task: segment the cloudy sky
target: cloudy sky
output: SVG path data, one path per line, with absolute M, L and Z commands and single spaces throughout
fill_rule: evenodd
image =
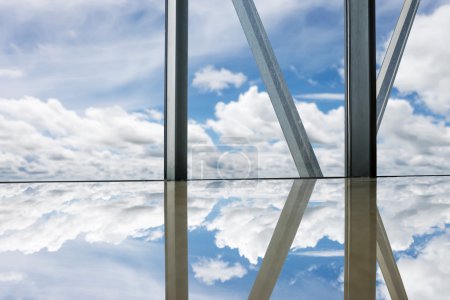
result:
M 164 57 L 164 4 L 158 0 L 98 0 L 94 1 L 74 0 L 0 0 L 0 179 L 5 180 L 57 179 L 160 179 L 163 175 L 163 81 Z M 190 2 L 189 55 L 189 114 L 190 178 L 259 176 L 264 177 L 284 177 L 298 175 L 231 2 L 227 1 L 196 0 Z M 342 176 L 344 172 L 344 87 L 342 75 L 344 46 L 343 19 L 343 0 L 306 0 L 255 0 L 282 69 L 325 176 Z M 378 168 L 380 175 L 410 174 L 446 174 L 450 169 L 450 97 L 448 92 L 450 83 L 450 51 L 446 42 L 449 38 L 450 14 L 450 0 L 435 1 L 423 0 L 412 31 L 378 138 L 379 145 Z M 377 0 L 377 50 L 380 63 L 402 5 L 402 0 Z
M 149 183 L 1 184 L 0 255 L 0 294 L 7 299 L 164 299 L 164 227 L 163 182 Z M 190 182 L 188 186 L 188 242 L 189 290 L 191 299 L 246 299 L 257 275 L 293 182 L 287 181 L 261 181 L 255 186 L 242 181 L 213 182 L 207 181 Z M 444 299 L 450 292 L 448 284 L 450 278 L 448 252 L 450 248 L 450 227 L 449 178 L 402 178 L 378 180 L 378 206 L 407 291 L 410 299 Z M 340 179 L 317 181 L 273 293 L 273 299 L 318 299 L 343 299 L 343 285 L 345 226 L 344 180 Z M 377 283 L 378 300 L 390 299 L 380 272 Z

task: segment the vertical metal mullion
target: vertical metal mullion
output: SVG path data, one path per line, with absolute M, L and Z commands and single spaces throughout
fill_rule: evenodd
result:
M 376 177 L 376 172 L 376 71 L 375 16 L 375 0 L 345 0 L 346 54 L 346 156 L 346 177 Z
M 188 61 L 188 0 L 166 0 L 166 32 L 165 55 L 165 101 L 164 158 L 164 176 L 166 180 L 187 180 L 187 141 L 188 119 L 187 113 Z

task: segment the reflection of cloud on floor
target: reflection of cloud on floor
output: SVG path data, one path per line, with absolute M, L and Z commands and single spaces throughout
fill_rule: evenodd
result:
M 59 252 L 76 242 L 83 242 L 90 247 L 115 247 L 121 247 L 130 238 L 135 238 L 137 242 L 156 241 L 160 242 L 163 235 L 163 182 L 146 183 L 107 183 L 7 184 L 1 186 L 2 195 L 0 202 L 2 208 L 0 222 L 0 248 L 2 255 L 43 254 L 46 250 Z M 215 257 L 234 249 L 244 260 L 225 259 L 196 261 L 192 266 L 205 283 L 224 282 L 241 277 L 258 265 L 264 255 L 277 223 L 293 181 L 266 180 L 249 183 L 245 181 L 193 181 L 188 184 L 188 204 L 189 232 L 207 229 L 209 238 L 201 242 L 211 244 L 215 250 L 203 257 Z M 439 245 L 448 250 L 448 224 L 450 224 L 449 186 L 447 177 L 428 178 L 391 178 L 378 180 L 378 206 L 394 251 L 402 251 L 399 263 L 400 272 L 405 273 L 405 284 L 431 272 L 427 269 L 421 272 L 413 270 L 436 264 L 436 274 L 447 279 L 446 269 L 439 269 L 445 251 L 437 249 Z M 339 258 L 342 253 L 336 246 L 344 243 L 344 179 L 318 180 L 290 251 L 300 260 L 329 259 Z M 8 267 L 1 270 L 0 278 L 11 283 L 21 282 L 16 274 L 21 274 L 28 279 L 30 275 L 19 268 Z M 417 238 L 424 235 L 431 237 L 420 244 L 413 243 Z M 326 239 L 336 245 L 329 248 L 320 243 Z M 214 267 L 228 271 L 223 274 L 219 272 L 210 272 Z M 413 295 L 428 296 L 410 288 Z M 417 257 L 407 255 L 411 252 L 417 253 Z M 436 292 L 446 292 L 438 286 Z
M 215 244 L 220 248 L 227 247 L 238 250 L 240 255 L 248 259 L 250 263 L 255 264 L 263 257 L 276 225 L 293 181 L 286 185 L 279 181 L 261 181 L 256 188 L 247 190 L 243 193 L 235 189 L 236 193 L 226 195 L 230 198 L 235 197 L 235 200 L 220 206 L 216 217 L 204 224 L 208 230 L 215 232 Z M 315 247 L 319 241 L 325 237 L 343 243 L 344 236 L 343 180 L 331 180 L 326 183 L 318 181 L 310 202 L 300 225 L 300 230 L 293 242 L 292 248 Z M 221 195 L 221 190 L 217 189 L 217 194 Z
M 430 178 L 378 179 L 378 204 L 392 247 L 396 251 L 401 251 L 397 262 L 409 299 L 445 299 L 450 293 L 448 286 L 450 275 L 448 256 L 450 249 L 450 235 L 448 228 L 450 221 L 450 204 L 449 200 L 450 188 L 448 177 L 434 177 Z M 378 299 L 390 299 L 384 281 L 380 280 L 378 287 Z M 418 239 L 423 241 L 417 243 Z
M 136 240 L 126 240 L 119 246 L 104 243 L 90 244 L 78 239 L 67 243 L 57 252 L 50 253 L 43 251 L 28 255 L 16 251 L 1 253 L 0 270 L 15 270 L 9 273 L 0 273 L 0 292 L 2 299 L 59 299 L 63 300 L 76 299 L 153 299 L 158 300 L 164 298 L 164 249 L 162 243 L 154 244 Z
M 416 257 L 406 255 L 402 255 L 397 262 L 409 299 L 431 299 L 446 299 L 450 293 L 450 287 L 447 282 L 450 282 L 450 270 L 448 266 L 450 265 L 449 253 L 450 249 L 450 231 L 447 229 L 445 233 L 434 237 L 421 249 L 417 249 L 418 253 Z M 379 288 L 380 295 L 389 300 L 387 288 L 383 282 Z
M 216 281 L 224 282 L 228 281 L 234 278 L 241 278 L 247 274 L 247 270 L 238 262 L 231 264 L 225 261 L 220 258 L 215 259 L 202 257 L 196 262 L 191 265 L 195 276 L 197 279 L 203 282 L 207 285 L 213 285 Z
M 449 179 L 445 177 L 434 177 L 430 178 L 400 178 L 378 179 L 378 206 L 388 235 L 392 246 L 395 251 L 407 250 L 413 242 L 414 236 L 418 236 L 432 233 L 445 228 L 445 224 L 450 223 L 450 203 L 449 199 L 450 189 Z
M 247 190 L 243 193 L 235 186 L 228 189 L 226 184 L 222 186 L 216 186 L 214 191 L 218 196 L 225 192 L 229 198 L 233 200 L 217 206 L 218 210 L 214 217 L 202 225 L 215 233 L 215 243 L 217 247 L 235 249 L 252 264 L 257 264 L 258 260 L 263 257 L 288 193 L 290 186 L 284 186 L 281 190 L 276 181 L 261 181 L 254 190 Z M 433 178 L 391 178 L 378 180 L 378 204 L 389 237 L 394 251 L 400 251 L 413 247 L 414 238 L 419 235 L 438 233 L 450 222 L 450 204 L 448 200 L 449 188 L 447 177 L 435 177 Z M 305 259 L 334 257 L 343 255 L 341 250 L 322 250 L 316 247 L 318 242 L 325 237 L 343 244 L 344 240 L 344 180 L 323 181 L 319 180 L 303 219 L 291 249 L 296 251 L 290 253 L 302 255 Z M 401 262 L 406 258 L 400 258 L 399 265 L 401 273 L 413 273 L 420 278 L 420 269 L 415 270 L 416 265 L 419 269 L 422 263 L 413 263 L 414 258 L 410 257 L 406 262 Z M 431 260 L 435 259 L 432 264 L 440 264 L 439 253 L 429 250 L 426 259 Z M 440 240 L 435 243 L 447 248 L 443 253 L 448 252 L 448 245 L 444 240 Z M 275 195 L 270 202 L 267 201 L 268 195 Z M 443 279 L 448 280 L 447 274 L 442 273 Z M 407 265 L 408 271 L 402 270 L 403 265 Z M 429 299 L 441 299 L 437 297 Z M 411 294 L 415 295 L 414 289 Z
M 104 242 L 115 244 L 119 244 L 128 237 L 137 237 L 149 240 L 161 239 L 162 235 L 161 227 L 164 221 L 163 198 L 163 183 L 78 183 L 76 184 L 39 184 L 1 185 L 2 196 L 0 200 L 3 216 L 0 221 L 0 251 L 20 251 L 24 253 L 34 253 L 44 249 L 51 251 L 58 251 L 65 242 L 81 237 L 89 243 Z

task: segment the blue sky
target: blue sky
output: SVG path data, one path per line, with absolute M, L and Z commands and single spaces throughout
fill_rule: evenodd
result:
M 70 1 L 6 1 L 0 1 L 0 84 L 1 174 L 2 180 L 47 179 L 161 179 L 163 175 L 163 126 L 164 6 L 161 1 L 100 0 L 96 1 L 74 0 Z M 190 168 L 203 162 L 209 177 L 218 177 L 217 162 L 223 153 L 222 143 L 229 147 L 227 139 L 244 141 L 258 150 L 257 174 L 262 177 L 297 176 L 295 168 L 231 1 L 213 1 L 201 0 L 190 3 L 189 52 L 189 145 L 192 150 L 199 144 L 208 146 L 209 150 L 190 159 Z M 342 1 L 277 1 L 260 0 L 255 2 L 262 19 L 323 171 L 326 176 L 342 176 L 344 172 L 344 103 L 343 64 L 344 42 Z M 446 174 L 450 169 L 448 157 L 450 153 L 450 100 L 447 93 L 450 79 L 450 69 L 444 62 L 450 60 L 450 54 L 446 45 L 450 1 L 422 1 L 379 135 L 378 171 L 380 175 L 419 174 Z M 378 0 L 377 5 L 377 48 L 379 63 L 401 8 L 402 1 Z M 241 174 L 239 167 L 228 161 L 220 165 L 231 173 Z M 202 175 L 191 171 L 189 177 L 201 179 Z

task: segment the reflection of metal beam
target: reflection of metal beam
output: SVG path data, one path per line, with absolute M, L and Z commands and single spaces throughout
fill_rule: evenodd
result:
M 385 55 L 377 80 L 377 130 L 379 130 L 386 106 L 388 102 L 393 84 L 397 73 L 410 31 L 416 15 L 420 0 L 405 0 L 402 10 Z
M 322 177 L 322 173 L 316 157 L 292 97 L 285 81 L 269 40 L 255 6 L 253 0 L 232 0 L 250 47 L 252 51 L 262 78 L 265 84 L 273 106 L 279 122 L 300 176 L 303 177 Z
M 165 179 L 172 180 L 187 180 L 187 80 L 188 58 L 187 54 L 188 44 L 188 0 L 166 0 L 166 48 L 165 83 L 165 124 L 164 128 L 165 132 L 164 154 L 165 168 L 164 166 Z
M 377 259 L 390 295 L 392 300 L 406 300 L 408 299 L 406 291 L 403 284 L 402 279 L 397 266 L 389 241 L 388 237 L 383 224 L 382 219 L 378 210 L 377 213 Z
M 377 168 L 376 163 L 376 75 L 375 34 L 375 0 L 345 0 L 346 46 L 346 115 L 346 177 L 375 177 Z
M 294 182 L 280 216 L 263 260 L 262 264 L 252 288 L 250 295 L 248 299 L 258 300 L 269 299 L 279 276 L 289 251 L 297 232 L 304 213 L 315 186 L 315 180 L 296 180 Z
M 188 299 L 188 266 L 187 243 L 187 183 L 182 181 L 178 182 L 165 182 L 164 200 L 165 210 L 164 214 L 165 220 L 165 254 L 166 288 L 166 299 L 171 300 Z
M 377 221 L 376 190 L 376 180 L 346 179 L 345 202 L 345 257 L 344 296 L 346 300 L 361 299 L 370 300 L 375 299 L 376 293 L 376 225 Z
M 387 50 L 377 79 L 377 131 L 379 130 L 395 79 L 409 35 L 421 0 L 405 0 L 400 15 L 393 33 Z M 392 300 L 401 300 L 408 299 L 406 291 L 400 274 L 380 215 L 377 210 L 377 259 Z

